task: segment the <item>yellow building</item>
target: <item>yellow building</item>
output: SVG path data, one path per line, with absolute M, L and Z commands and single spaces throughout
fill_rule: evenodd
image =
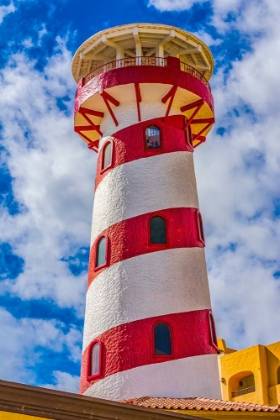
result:
M 257 345 L 237 351 L 233 349 L 227 348 L 224 340 L 218 338 L 218 346 L 220 353 L 220 357 L 221 383 L 223 400 L 239 402 L 248 402 L 258 404 L 262 404 L 275 405 L 280 404 L 280 341 L 267 346 Z

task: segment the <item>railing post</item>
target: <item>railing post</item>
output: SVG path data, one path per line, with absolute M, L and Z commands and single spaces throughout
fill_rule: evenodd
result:
M 118 68 L 122 67 L 124 56 L 124 51 L 121 49 L 117 49 L 116 54 L 116 68 Z

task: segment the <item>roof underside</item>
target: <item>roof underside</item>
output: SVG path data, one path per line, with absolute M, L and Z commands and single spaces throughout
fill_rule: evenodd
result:
M 77 82 L 93 70 L 103 64 L 120 59 L 139 56 L 149 56 L 164 57 L 171 56 L 178 57 L 181 61 L 194 67 L 204 75 L 208 80 L 213 72 L 214 62 L 211 52 L 208 47 L 197 37 L 181 29 L 169 25 L 151 24 L 132 24 L 119 26 L 107 29 L 96 34 L 83 43 L 74 56 L 72 64 L 72 72 L 73 76 Z

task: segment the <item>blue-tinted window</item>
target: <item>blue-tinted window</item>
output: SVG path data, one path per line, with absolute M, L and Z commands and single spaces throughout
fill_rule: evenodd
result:
M 145 133 L 146 144 L 146 148 L 151 149 L 159 149 L 161 146 L 161 135 L 160 130 L 157 126 L 153 125 L 151 125 L 146 128 Z
M 154 354 L 157 355 L 172 355 L 171 334 L 170 329 L 168 325 L 163 323 L 158 323 L 154 328 Z
M 155 216 L 151 218 L 150 223 L 150 242 L 153 244 L 166 244 L 166 225 L 165 221 L 162 217 L 156 216 Z
M 96 267 L 98 267 L 106 263 L 106 237 L 101 237 L 97 245 L 96 262 Z

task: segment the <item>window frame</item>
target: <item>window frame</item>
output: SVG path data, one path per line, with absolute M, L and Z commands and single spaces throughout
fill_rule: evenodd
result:
M 108 266 L 108 262 L 109 244 L 109 239 L 108 235 L 104 234 L 102 234 L 98 236 L 99 237 L 95 240 L 94 247 L 94 255 L 95 253 L 94 260 L 94 271 L 96 271 L 100 270 L 100 269 Z M 97 253 L 98 249 L 98 245 L 102 238 L 105 238 L 106 242 L 105 249 L 104 257 L 105 255 L 105 260 L 103 264 L 97 266 L 98 255 Z
M 100 174 L 104 173 L 107 170 L 111 168 L 112 168 L 113 164 L 114 145 L 114 144 L 113 140 L 110 139 L 106 141 L 102 147 L 101 152 L 101 163 Z M 111 152 L 110 163 L 108 166 L 104 167 L 103 168 L 105 157 L 105 150 L 107 146 L 110 142 L 111 144 Z
M 101 376 L 102 374 L 102 362 L 103 348 L 102 343 L 100 339 L 94 339 L 90 344 L 88 348 L 87 368 L 87 380 L 91 380 Z M 92 366 L 92 352 L 93 348 L 97 343 L 99 346 L 99 353 L 98 368 L 98 372 L 95 374 L 91 374 Z
M 171 326 L 168 322 L 160 320 L 155 322 L 152 327 L 152 356 L 155 358 L 174 358 L 174 338 L 173 330 Z M 155 351 L 155 329 L 158 324 L 164 324 L 168 326 L 170 332 L 171 348 L 171 354 L 156 354 Z
M 167 247 L 169 246 L 168 227 L 168 223 L 166 217 L 161 215 L 162 214 L 154 214 L 148 217 L 148 244 L 149 246 L 162 247 Z M 152 218 L 154 218 L 155 217 L 159 217 L 164 220 L 165 224 L 166 242 L 164 243 L 152 243 L 151 240 L 151 228 L 150 226 Z
M 144 149 L 147 153 L 147 151 L 152 152 L 162 152 L 163 150 L 163 132 L 160 126 L 156 124 L 152 123 L 149 123 L 143 127 L 144 135 Z M 146 134 L 146 129 L 152 126 L 153 126 L 157 128 L 160 132 L 160 147 L 158 148 L 149 148 L 147 147 Z
M 218 346 L 217 339 L 216 329 L 214 317 L 212 312 L 211 309 L 208 313 L 209 326 L 210 330 L 210 341 L 212 346 L 219 352 Z
M 196 215 L 197 228 L 198 234 L 198 238 L 200 242 L 201 242 L 204 247 L 205 245 L 205 240 L 203 224 L 202 218 L 201 214 L 199 210 L 197 210 Z

